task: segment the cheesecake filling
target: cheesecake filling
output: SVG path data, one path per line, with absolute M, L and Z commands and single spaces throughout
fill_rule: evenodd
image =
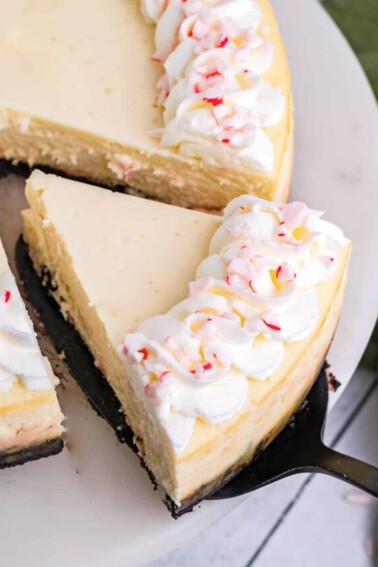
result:
M 248 380 L 263 381 L 272 376 L 284 358 L 286 345 L 303 340 L 312 332 L 318 321 L 319 309 L 316 286 L 329 280 L 338 268 L 338 253 L 348 242 L 339 228 L 321 218 L 322 213 L 297 202 L 286 205 L 267 202 L 254 197 L 244 196 L 234 200 L 226 207 L 222 223 L 211 240 L 209 256 L 199 265 L 195 281 L 189 284 L 189 296 L 165 314 L 147 319 L 132 333 L 127 334 L 119 351 L 134 389 L 153 420 L 163 428 L 175 454 L 182 456 L 192 438 L 197 418 L 210 425 L 228 421 L 244 408 L 248 394 Z
M 272 172 L 274 165 L 274 147 L 265 129 L 280 122 L 285 112 L 285 99 L 281 90 L 268 83 L 262 76 L 272 65 L 274 58 L 274 45 L 263 35 L 268 33 L 261 24 L 261 10 L 256 0 L 150 0 L 142 0 L 142 10 L 147 20 L 156 24 L 155 41 L 157 50 L 152 59 L 164 66 L 164 72 L 157 84 L 158 99 L 164 108 L 164 127 L 150 133 L 160 138 L 161 147 L 177 149 L 179 154 L 185 157 L 196 158 L 221 166 L 232 166 L 241 169 L 253 169 L 263 172 Z

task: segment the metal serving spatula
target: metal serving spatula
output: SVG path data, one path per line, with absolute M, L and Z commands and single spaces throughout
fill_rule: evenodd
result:
M 323 367 L 317 380 L 307 398 L 308 404 L 295 415 L 295 421 L 287 426 L 271 444 L 257 459 L 244 469 L 226 485 L 209 498 L 212 499 L 223 499 L 243 495 L 278 480 L 291 475 L 304 472 L 328 474 L 358 487 L 378 498 L 378 468 L 349 456 L 339 453 L 324 445 L 322 438 L 326 420 L 328 400 L 328 381 L 325 367 Z
M 324 366 L 308 397 L 306 407 L 296 414 L 294 422 L 288 425 L 263 453 L 246 468 L 208 499 L 223 499 L 238 496 L 250 492 L 289 475 L 304 472 L 320 472 L 332 475 L 351 483 L 378 497 L 378 469 L 370 465 L 348 456 L 342 455 L 325 446 L 322 441 L 322 435 L 325 423 L 328 399 L 328 380 Z M 42 284 L 34 271 L 23 240 L 19 240 L 16 251 L 16 264 L 29 299 L 38 312 L 46 331 L 58 352 L 64 351 L 66 361 L 74 378 L 79 384 L 98 413 L 111 425 L 120 441 L 129 445 L 135 451 L 132 432 L 125 422 L 119 403 L 110 387 L 94 364 L 93 358 L 75 330 L 62 316 L 56 303 Z M 177 517 L 190 510 L 192 506 L 177 508 L 171 503 L 170 509 L 173 516 Z

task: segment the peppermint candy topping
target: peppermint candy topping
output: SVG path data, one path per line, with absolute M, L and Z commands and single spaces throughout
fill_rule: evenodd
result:
M 272 171 L 274 164 L 274 147 L 264 129 L 278 123 L 285 113 L 285 101 L 281 90 L 272 86 L 262 78 L 274 61 L 274 45 L 260 31 L 261 15 L 257 0 L 142 0 L 142 10 L 147 20 L 156 24 L 155 38 L 157 50 L 152 59 L 163 66 L 164 72 L 157 85 L 159 102 L 164 106 L 164 128 L 159 132 L 154 131 L 153 135 L 159 135 L 162 147 L 176 147 L 179 153 L 188 157 L 198 157 L 221 166 L 229 163 L 231 158 L 238 169 L 254 168 L 267 172 Z
M 164 315 L 149 319 L 140 325 L 136 332 L 126 336 L 121 352 L 131 380 L 151 413 L 161 423 L 177 453 L 184 451 L 191 438 L 196 418 L 200 417 L 208 423 L 217 423 L 229 419 L 244 407 L 248 389 L 248 380 L 265 380 L 277 370 L 285 354 L 285 345 L 302 340 L 311 333 L 318 319 L 318 301 L 315 286 L 329 279 L 337 268 L 337 253 L 346 241 L 341 231 L 332 224 L 322 220 L 320 212 L 309 209 L 299 202 L 286 205 L 271 203 L 249 196 L 243 196 L 232 201 L 225 209 L 223 223 L 214 234 L 210 246 L 210 254 L 198 267 L 195 281 L 190 283 L 188 297 Z M 280 236 L 282 226 L 286 226 L 284 236 Z

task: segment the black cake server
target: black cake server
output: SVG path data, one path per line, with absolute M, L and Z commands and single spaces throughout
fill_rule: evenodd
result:
M 327 374 L 327 366 L 326 362 L 307 398 L 305 407 L 294 415 L 294 419 L 263 452 L 260 457 L 245 468 L 227 484 L 209 498 L 214 499 L 223 499 L 242 495 L 248 493 L 278 480 L 297 473 L 322 473 L 330 475 L 347 482 L 369 493 L 378 498 L 378 468 L 349 456 L 339 453 L 323 444 L 323 434 L 326 422 L 329 389 Z

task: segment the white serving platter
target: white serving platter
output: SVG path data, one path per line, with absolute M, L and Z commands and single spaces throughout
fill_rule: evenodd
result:
M 0 472 L 0 528 L 1 564 L 13 566 L 64 567 L 71 565 L 83 567 L 138 567 L 163 554 L 197 534 L 236 505 L 241 499 L 219 502 L 205 502 L 194 512 L 176 521 L 171 519 L 134 455 L 127 447 L 118 444 L 112 431 L 91 409 L 77 386 L 69 379 L 63 381 L 60 396 L 67 419 L 67 448 L 57 457 Z M 327 218 L 341 225 L 354 244 L 354 248 L 344 312 L 328 358 L 342 386 L 331 401 L 332 405 L 351 377 L 367 343 L 377 317 L 378 306 L 378 111 L 372 92 L 352 52 L 338 30 L 315 0 L 273 0 L 286 44 L 291 65 L 296 115 L 296 151 L 292 198 L 301 199 L 313 207 L 327 210 Z M 20 230 L 19 210 L 23 205 L 21 179 L 11 176 L 0 182 L 0 233 L 11 256 Z

